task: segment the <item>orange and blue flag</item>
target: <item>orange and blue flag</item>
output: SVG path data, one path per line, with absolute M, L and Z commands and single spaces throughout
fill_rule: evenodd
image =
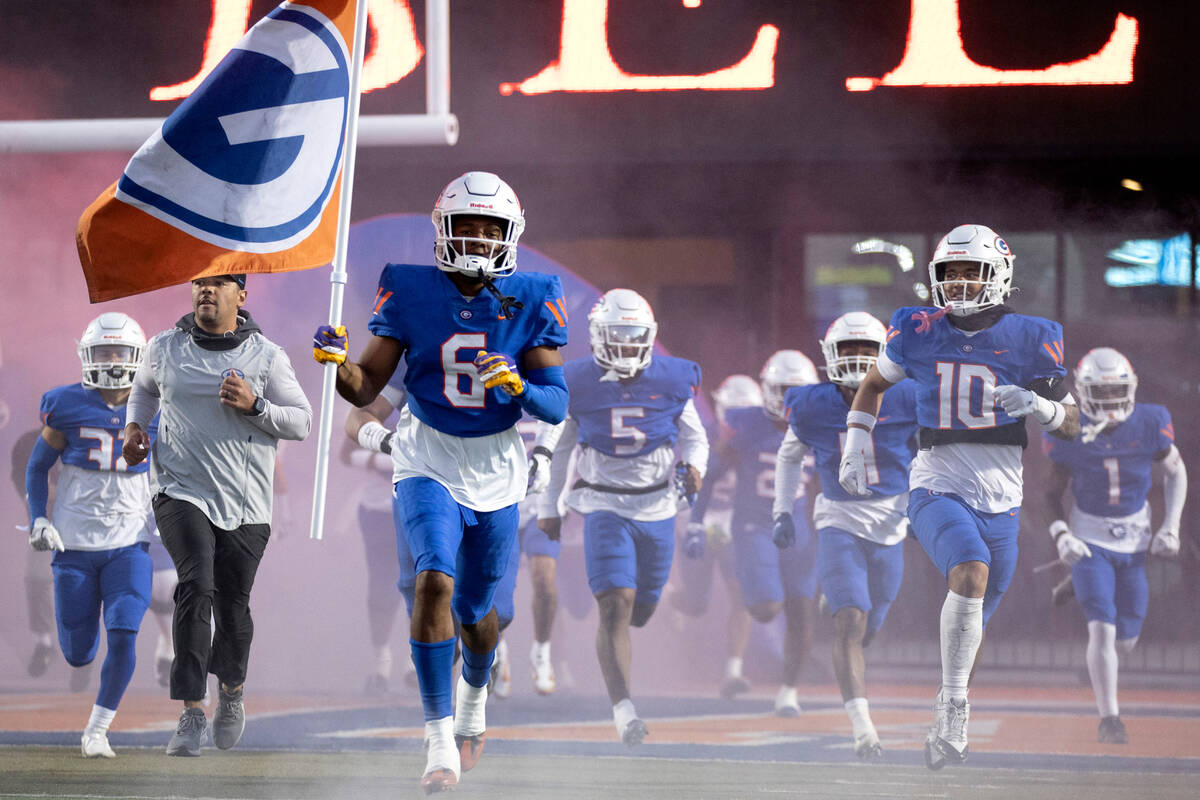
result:
M 251 28 L 201 84 L 132 157 L 121 176 L 82 215 L 75 234 L 91 302 L 100 302 L 158 289 L 208 275 L 291 271 L 327 265 L 334 257 L 347 117 L 350 112 L 350 80 L 356 0 L 306 0 L 283 3 Z

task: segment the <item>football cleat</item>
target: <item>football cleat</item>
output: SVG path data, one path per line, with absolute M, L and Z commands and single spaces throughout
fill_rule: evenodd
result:
M 85 730 L 82 736 L 81 743 L 82 757 L 87 758 L 115 758 L 116 755 L 109 744 L 105 731 L 91 731 Z
M 531 649 L 530 657 L 532 669 L 532 677 L 535 690 L 539 695 L 546 696 L 554 693 L 556 686 L 556 679 L 552 663 L 548 655 L 543 656 L 536 641 Z
M 52 662 L 55 651 L 54 645 L 40 641 L 36 643 L 27 666 L 27 672 L 32 677 L 39 677 L 45 673 Z
M 937 748 L 942 754 L 947 762 L 952 764 L 965 762 L 968 756 L 967 725 L 969 717 L 969 704 L 965 698 L 960 700 L 948 700 L 944 705 L 944 711 L 936 744 Z
M 726 676 L 722 682 L 719 691 L 720 697 L 724 699 L 731 699 L 739 695 L 749 691 L 751 687 L 749 681 L 741 675 L 735 676 Z
M 1129 741 L 1128 735 L 1125 727 L 1120 717 L 1115 715 L 1102 718 L 1099 723 L 1098 736 L 1098 741 L 1102 743 L 1125 744 Z
M 940 732 L 945 703 L 941 688 L 939 688 L 935 702 L 934 719 L 927 733 L 924 743 L 924 757 L 926 766 L 931 770 L 937 771 L 945 767 L 946 759 L 937 746 L 937 742 Z
M 453 720 L 449 717 L 426 722 L 427 763 L 419 785 L 425 794 L 447 791 L 453 791 L 458 784 L 461 771 L 460 753 L 457 744 L 457 737 L 452 734 Z
M 622 741 L 628 747 L 632 748 L 641 744 L 643 740 L 648 734 L 648 729 L 645 723 L 639 718 L 635 718 L 628 722 L 622 735 Z
M 511 696 L 512 683 L 511 676 L 511 667 L 506 640 L 501 639 L 497 645 L 494 660 L 489 675 L 488 696 L 500 699 L 506 699 Z
M 483 751 L 486 727 L 485 706 L 487 699 L 487 687 L 473 687 L 460 675 L 457 682 L 455 701 L 455 711 L 452 730 L 454 745 L 459 758 L 461 772 L 470 770 L 476 765 Z
M 444 768 L 438 768 L 425 773 L 420 782 L 420 786 L 426 795 L 441 792 L 454 791 L 458 783 L 458 777 L 452 770 Z
M 483 752 L 485 741 L 485 732 L 474 736 L 455 735 L 455 743 L 460 755 L 460 767 L 463 772 L 473 769 L 477 764 Z
M 868 762 L 882 759 L 883 751 L 879 740 L 876 735 L 864 735 L 855 739 L 855 753 L 858 759 Z
M 780 689 L 775 699 L 774 706 L 774 710 L 775 716 L 783 718 L 796 718 L 800 716 L 801 709 L 797 699 L 795 688 L 785 686 Z

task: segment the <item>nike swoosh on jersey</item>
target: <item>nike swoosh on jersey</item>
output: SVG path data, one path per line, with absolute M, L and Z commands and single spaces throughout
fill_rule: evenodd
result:
M 1009 350 L 1007 349 L 1002 349 L 998 350 L 994 349 L 993 352 L 996 356 L 997 355 L 1009 352 Z

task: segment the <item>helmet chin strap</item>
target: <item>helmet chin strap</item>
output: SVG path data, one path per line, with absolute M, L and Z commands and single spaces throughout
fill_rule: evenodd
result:
M 493 279 L 480 269 L 477 275 L 483 284 L 484 288 L 488 290 L 499 302 L 502 316 L 508 319 L 515 317 L 516 311 L 524 309 L 524 304 L 513 296 L 505 296 L 496 286 Z

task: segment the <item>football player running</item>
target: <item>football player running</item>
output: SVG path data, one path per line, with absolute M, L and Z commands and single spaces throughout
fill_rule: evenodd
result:
M 872 494 L 868 455 L 883 393 L 906 377 L 915 379 L 920 448 L 911 466 L 908 516 L 918 540 L 949 585 L 940 615 L 942 680 L 935 705 L 935 720 L 925 742 L 926 764 L 932 769 L 967 760 L 968 684 L 986 624 L 1011 581 L 1017 560 L 1020 505 L 1022 501 L 1022 451 L 1028 442 L 1024 417 L 1032 416 L 1046 432 L 1068 441 L 1079 434 L 1079 410 L 1066 388 L 1061 324 L 1046 319 L 1016 314 L 1004 303 L 1012 289 L 1013 255 L 1007 243 L 986 225 L 960 224 L 939 241 L 929 265 L 930 290 L 937 309 L 905 307 L 893 313 L 885 348 L 861 383 L 846 419 L 848 429 L 839 470 L 839 481 L 849 494 L 865 497 Z
M 135 669 L 135 637 L 151 600 L 153 567 L 149 550 L 150 491 L 147 462 L 128 467 L 121 450 L 130 387 L 146 346 L 146 337 L 136 321 L 121 312 L 107 312 L 94 319 L 86 328 L 77 348 L 82 365 L 82 382 L 53 388 L 42 397 L 40 412 L 43 424 L 26 469 L 26 495 L 31 522 L 30 543 L 34 550 L 54 551 L 52 563 L 55 615 L 60 646 L 67 662 L 76 668 L 92 662 L 99 646 L 99 622 L 103 621 L 108 642 L 97 696 L 80 742 L 84 758 L 116 757 L 106 736 Z M 47 512 L 49 470 L 60 458 L 63 465 L 57 481 L 53 514 Z M 157 419 L 149 427 L 151 439 L 157 435 Z
M 855 752 L 861 760 L 874 760 L 883 756 L 879 738 L 869 714 L 863 650 L 882 625 L 900 587 L 903 571 L 903 541 L 907 532 L 908 469 L 916 450 L 917 425 L 914 381 L 904 379 L 884 393 L 877 423 L 869 438 L 868 486 L 874 494 L 866 498 L 850 494 L 837 482 L 842 443 L 846 435 L 846 417 L 855 392 L 882 350 L 887 330 L 881 322 L 866 312 L 854 311 L 836 318 L 820 343 L 829 382 L 790 390 L 785 398 L 789 428 L 776 456 L 774 523 L 785 530 L 791 526 L 792 500 L 802 477 L 802 459 L 810 452 L 814 455 L 821 488 L 814 502 L 814 524 L 818 536 L 817 571 L 834 623 L 833 666 L 851 723 Z
M 1073 371 L 1084 433 L 1072 442 L 1047 437 L 1046 446 L 1053 468 L 1045 496 L 1048 512 L 1054 519 L 1049 528 L 1061 561 L 1071 567 L 1075 597 L 1083 608 L 1088 628 L 1086 661 L 1100 716 L 1098 740 L 1105 743 L 1127 744 L 1128 735 L 1120 717 L 1117 698 L 1118 654 L 1128 654 L 1137 642 L 1148 606 L 1147 555 L 1174 557 L 1180 548 L 1179 529 L 1187 487 L 1186 469 L 1174 441 L 1170 412 L 1163 406 L 1136 402 L 1137 377 L 1127 358 L 1115 349 L 1103 347 L 1088 351 Z M 1152 535 L 1148 499 L 1154 468 L 1162 471 L 1164 494 L 1164 519 Z M 1063 512 L 1063 496 L 1069 485 L 1075 501 L 1067 517 Z
M 725 625 L 725 673 L 719 688 L 720 697 L 728 699 L 749 691 L 750 683 L 743 674 L 744 656 L 749 642 L 753 621 L 743 604 L 731 543 L 733 496 L 737 478 L 731 470 L 719 479 L 706 481 L 691 513 L 680 547 L 685 557 L 678 564 L 680 585 L 668 593 L 667 600 L 672 607 L 687 616 L 698 617 L 707 612 L 712 592 L 714 565 L 719 572 L 725 587 L 728 609 Z M 712 394 L 718 432 L 708 438 L 721 442 L 728 440 L 732 432 L 726 420 L 732 409 L 763 406 L 762 388 L 755 379 L 745 373 L 726 376 Z
M 693 519 L 700 520 L 707 506 L 708 485 L 732 470 L 736 481 L 731 526 L 737 576 L 744 607 L 755 621 L 766 624 L 783 612 L 785 623 L 781 683 L 774 702 L 775 715 L 796 718 L 800 713 L 796 687 L 811 647 L 816 590 L 815 549 L 810 538 L 802 483 L 792 485 L 786 518 L 799 521 L 777 538 L 771 509 L 775 494 L 775 457 L 787 429 L 783 401 L 787 390 L 819 381 L 813 363 L 798 350 L 780 350 L 769 357 L 759 373 L 763 406 L 732 409 L 725 416 L 732 435 L 709 457 L 707 489 L 702 491 L 693 510 Z
M 592 357 L 573 360 L 564 369 L 571 393 L 566 421 L 560 426 L 544 426 L 536 444 L 552 452 L 549 486 L 539 499 L 539 525 L 551 540 L 560 538 L 562 519 L 558 501 L 566 481 L 571 450 L 580 444 L 576 467 L 578 478 L 566 500 L 567 506 L 584 516 L 585 556 L 589 585 L 600 609 L 596 651 L 612 707 L 617 734 L 628 747 L 638 746 L 649 731 L 633 705 L 629 684 L 632 649 L 630 626 L 643 627 L 653 614 L 670 571 L 674 547 L 674 519 L 682 496 L 699 492 L 708 456 L 708 440 L 693 400 L 700 384 L 701 368 L 692 361 L 652 353 L 657 327 L 650 305 L 638 293 L 627 289 L 613 289 L 603 295 L 588 315 Z
M 516 545 L 519 501 L 525 496 L 529 464 L 516 424 L 522 412 L 555 424 L 563 419 L 567 398 L 559 351 L 568 337 L 558 278 L 534 273 L 516 273 L 517 243 L 526 222 L 516 194 L 497 175 L 471 171 L 448 183 L 433 208 L 436 266 L 389 264 L 384 267 L 368 329 L 373 334 L 356 362 L 347 359 L 348 335 L 345 327 L 320 326 L 314 337 L 314 359 L 337 364 L 338 393 L 359 408 L 371 403 L 391 378 L 403 356 L 408 404 L 401 412 L 392 442 L 395 494 L 416 574 L 410 641 L 425 714 L 428 755 L 421 785 L 426 793 L 454 789 L 462 772 L 475 766 L 484 746 L 486 688 L 499 634 L 493 595 Z M 453 708 L 451 698 L 456 616 L 461 623 L 463 665 Z

